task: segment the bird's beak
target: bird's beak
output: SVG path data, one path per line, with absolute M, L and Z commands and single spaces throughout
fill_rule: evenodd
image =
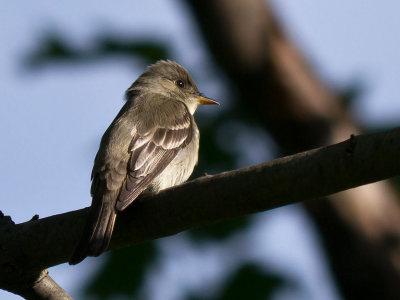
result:
M 195 97 L 201 105 L 220 105 L 219 102 L 216 101 L 209 98 L 205 97 L 201 95 L 199 96 L 195 96 Z

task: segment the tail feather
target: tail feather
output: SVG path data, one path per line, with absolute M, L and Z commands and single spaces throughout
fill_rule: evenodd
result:
M 102 197 L 101 201 L 96 201 L 94 199 L 88 216 L 83 234 L 69 261 L 69 265 L 74 265 L 80 262 L 88 256 L 98 256 L 107 249 L 108 246 L 111 239 L 116 217 L 115 201 L 111 201 L 116 197 L 109 194 Z

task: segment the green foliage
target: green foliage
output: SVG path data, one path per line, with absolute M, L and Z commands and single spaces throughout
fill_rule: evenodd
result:
M 206 298 L 209 300 L 241 300 L 245 299 L 258 300 L 262 300 L 269 299 L 274 291 L 283 283 L 279 277 L 269 274 L 262 270 L 256 265 L 249 264 L 241 267 L 226 283 L 222 291 L 222 294 L 211 298 Z M 196 295 L 187 297 L 187 300 L 197 300 L 204 299 Z
M 254 300 L 263 299 L 268 299 L 271 295 L 274 290 L 282 283 L 282 280 L 277 277 L 270 275 L 268 275 L 264 272 L 258 267 L 254 265 L 248 265 L 241 267 L 234 277 L 229 280 L 227 284 L 221 297 L 217 298 L 220 300 L 250 299 Z
M 164 44 L 158 43 L 153 40 L 140 40 L 123 38 L 116 35 L 103 35 L 98 37 L 91 45 L 84 48 L 80 48 L 75 46 L 71 43 L 62 38 L 62 35 L 55 33 L 50 33 L 42 37 L 41 47 L 26 57 L 25 66 L 31 69 L 42 67 L 47 64 L 62 63 L 70 63 L 72 62 L 83 63 L 91 61 L 95 59 L 103 59 L 118 55 L 126 57 L 128 59 L 137 58 L 141 58 L 147 63 L 155 62 L 156 60 L 168 58 L 170 56 L 167 48 Z
M 201 239 L 205 239 L 209 240 L 212 239 L 220 241 L 224 239 L 228 238 L 239 230 L 246 228 L 249 223 L 249 217 L 245 216 L 222 222 L 220 222 L 207 226 L 189 230 L 189 235 L 195 240 Z
M 361 98 L 362 94 L 365 90 L 365 88 L 362 82 L 363 81 L 353 81 L 337 93 L 339 99 L 341 99 L 343 105 L 347 108 L 351 107 L 351 105 L 353 105 L 356 100 Z
M 158 256 L 154 242 L 147 242 L 131 247 L 125 248 L 111 252 L 106 262 L 87 286 L 85 292 L 86 295 L 95 299 L 109 299 L 113 296 L 125 296 L 132 299 L 143 283 L 148 265 Z

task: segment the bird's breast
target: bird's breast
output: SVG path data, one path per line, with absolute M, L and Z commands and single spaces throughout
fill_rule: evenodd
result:
M 179 151 L 175 158 L 171 162 L 151 183 L 151 190 L 156 191 L 156 192 L 173 186 L 178 185 L 188 180 L 193 171 L 193 170 L 196 165 L 198 160 L 199 140 L 199 132 L 197 126 L 193 121 L 193 133 L 191 142 Z

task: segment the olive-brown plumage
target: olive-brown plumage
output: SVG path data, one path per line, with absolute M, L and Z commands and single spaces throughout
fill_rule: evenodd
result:
M 92 184 L 91 188 L 92 202 L 85 230 L 69 262 L 71 264 L 78 263 L 88 256 L 97 256 L 106 250 L 110 242 L 117 214 L 128 206 L 144 191 L 158 191 L 181 183 L 187 180 L 191 174 L 198 158 L 199 138 L 199 132 L 193 117 L 194 112 L 200 104 L 219 104 L 201 95 L 189 74 L 183 67 L 172 61 L 159 61 L 148 68 L 132 85 L 126 92 L 127 101 L 111 124 L 103 135 L 98 152 L 96 156 L 92 173 Z

